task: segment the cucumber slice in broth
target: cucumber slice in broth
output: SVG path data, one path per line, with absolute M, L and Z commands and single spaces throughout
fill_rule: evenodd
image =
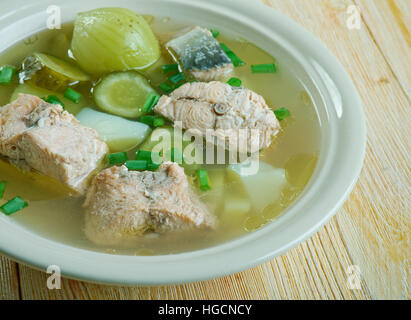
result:
M 84 72 L 80 69 L 74 65 L 56 57 L 49 55 L 41 53 L 35 53 L 34 55 L 44 67 L 48 68 L 61 75 L 61 76 L 73 81 L 87 81 L 91 78 Z
M 29 81 L 40 87 L 54 91 L 64 91 L 68 86 L 80 82 L 89 81 L 90 77 L 75 65 L 56 57 L 41 53 L 36 53 L 26 58 L 23 62 L 22 67 L 22 71 L 20 74 L 20 78 L 25 81 Z
M 141 109 L 150 93 L 155 92 L 145 77 L 134 71 L 127 71 L 125 72 L 119 72 L 110 74 L 102 79 L 100 83 L 94 88 L 94 98 L 98 107 L 104 111 L 112 114 L 129 118 L 136 118 L 142 115 L 143 113 Z

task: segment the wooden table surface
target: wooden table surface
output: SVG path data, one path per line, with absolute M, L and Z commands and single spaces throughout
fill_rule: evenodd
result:
M 281 256 L 262 265 L 234 275 L 207 281 L 182 285 L 155 287 L 111 287 L 64 279 L 61 290 L 49 290 L 46 286 L 47 274 L 32 269 L 0 256 L 0 299 L 409 299 L 410 265 L 410 208 L 411 66 L 411 0 L 264 0 L 268 10 L 277 10 L 288 16 L 320 38 L 340 60 L 352 78 L 362 98 L 367 119 L 368 139 L 364 169 L 357 184 L 348 200 L 329 223 L 308 240 Z M 362 19 L 358 29 L 348 28 L 347 24 L 351 11 L 347 11 L 353 4 L 361 10 Z M 358 270 L 361 277 L 360 287 L 351 290 L 350 284 L 355 284 L 355 274 Z

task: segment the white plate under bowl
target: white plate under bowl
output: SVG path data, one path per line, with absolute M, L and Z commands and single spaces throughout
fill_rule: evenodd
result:
M 366 138 L 365 121 L 360 99 L 350 79 L 338 61 L 318 39 L 289 19 L 256 1 L 243 0 L 73 0 L 69 1 L 57 0 L 16 0 L 3 3 L 0 9 L 0 52 L 28 36 L 46 28 L 47 10 L 48 5 L 60 5 L 65 23 L 74 20 L 76 13 L 100 7 L 117 6 L 129 8 L 139 13 L 173 17 L 235 33 L 251 41 L 274 56 L 301 80 L 314 101 L 321 123 L 321 148 L 317 168 L 307 188 L 295 203 L 279 218 L 254 232 L 232 241 L 202 250 L 179 254 L 143 257 L 105 254 L 72 247 L 45 238 L 13 222 L 12 218 L 0 214 L 0 251 L 16 260 L 45 271 L 48 265 L 58 265 L 65 276 L 101 283 L 154 285 L 202 280 L 234 273 L 262 263 L 283 253 L 309 237 L 328 221 L 343 203 L 352 189 L 361 170 L 364 155 Z

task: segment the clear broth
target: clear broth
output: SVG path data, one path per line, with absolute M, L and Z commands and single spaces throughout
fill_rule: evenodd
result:
M 258 228 L 274 219 L 286 209 L 301 193 L 308 182 L 315 168 L 319 150 L 320 136 L 319 123 L 315 108 L 301 82 L 277 61 L 278 72 L 274 74 L 251 74 L 250 64 L 273 63 L 273 57 L 246 40 L 223 33 L 218 37 L 219 41 L 226 44 L 246 62 L 246 66 L 235 69 L 235 76 L 243 80 L 243 85 L 263 96 L 273 110 L 284 106 L 291 111 L 292 117 L 282 122 L 283 130 L 269 149 L 262 151 L 260 159 L 276 167 L 285 168 L 288 181 L 288 185 L 283 191 L 280 199 L 259 212 L 252 210 L 245 216 L 232 222 L 221 223 L 216 231 L 193 231 L 144 237 L 131 248 L 100 247 L 90 242 L 84 235 L 82 198 L 74 198 L 64 197 L 64 186 L 56 187 L 56 182 L 35 173 L 25 173 L 3 161 L 0 162 L 0 180 L 9 181 L 4 199 L 19 195 L 29 200 L 29 207 L 11 216 L 14 221 L 47 238 L 80 248 L 117 254 L 140 255 L 150 255 L 169 254 L 190 251 L 208 247 L 239 237 Z M 24 58 L 34 52 L 48 53 L 70 61 L 68 49 L 74 24 L 67 24 L 60 30 L 45 30 L 20 42 L 0 55 L 0 65 L 10 64 L 18 67 Z M 149 15 L 149 20 L 154 31 L 162 43 L 168 40 L 174 32 L 188 25 L 183 22 L 165 18 L 155 18 Z M 143 74 L 147 74 L 154 86 L 166 79 L 160 70 L 160 65 L 171 62 L 170 57 L 164 54 L 162 60 Z M 11 95 L 18 84 L 16 80 L 12 86 L 0 86 L 0 106 L 9 103 Z M 91 88 L 91 83 L 76 89 L 82 92 L 88 106 L 94 106 Z M 229 183 L 224 187 L 226 193 L 235 192 L 236 186 Z M 217 217 L 222 208 L 213 208 Z

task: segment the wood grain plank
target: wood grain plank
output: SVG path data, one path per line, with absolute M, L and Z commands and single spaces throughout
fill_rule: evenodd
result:
M 20 299 L 19 277 L 18 270 L 18 264 L 5 257 L 0 255 L 0 300 L 16 300 Z
M 171 286 L 151 287 L 111 287 L 64 279 L 62 283 L 62 290 L 47 290 L 46 285 L 47 274 L 20 265 L 21 293 L 23 299 L 340 299 L 409 298 L 407 259 L 409 255 L 409 156 L 409 102 L 404 92 L 407 87 L 396 66 L 388 58 L 391 52 L 383 50 L 384 35 L 379 41 L 368 21 L 369 28 L 364 27 L 359 30 L 346 29 L 347 9 L 354 1 L 332 0 L 265 0 L 266 4 L 284 13 L 322 39 L 341 61 L 357 86 L 364 103 L 369 133 L 368 151 L 363 172 L 358 184 L 346 204 L 328 224 L 310 239 L 282 256 L 255 268 L 230 276 L 202 282 Z M 362 271 L 361 290 L 350 290 L 347 284 L 347 268 L 355 263 Z M 370 16 L 380 7 L 367 8 Z M 363 2 L 354 2 L 361 6 Z
M 402 77 L 395 74 L 385 55 L 390 56 L 390 52 L 384 52 L 380 49 L 390 45 L 379 45 L 370 29 L 363 27 L 359 30 L 348 30 L 346 26 L 347 13 L 346 9 L 353 1 L 318 1 L 319 5 L 305 6 L 304 16 L 299 9 L 303 1 L 268 1 L 284 11 L 284 7 L 295 7 L 290 12 L 300 12 L 299 16 L 291 15 L 296 20 L 321 38 L 341 61 L 352 78 L 362 98 L 367 119 L 368 135 L 368 145 L 364 169 L 357 186 L 344 207 L 336 216 L 350 254 L 355 263 L 359 265 L 373 298 L 405 298 L 409 296 L 409 278 L 408 269 L 410 222 L 409 216 L 410 208 L 409 200 L 410 190 L 409 182 L 410 164 L 409 157 L 410 135 L 410 103 L 398 79 Z M 370 8 L 377 14 L 381 8 Z M 399 45 L 395 45 L 391 51 L 395 51 Z M 385 41 L 387 35 L 380 40 Z M 385 1 L 374 1 L 380 3 Z
M 368 0 L 354 0 L 361 10 L 366 26 L 371 32 L 377 45 L 382 52 L 387 61 L 400 83 L 410 102 L 411 100 L 411 8 L 411 1 L 397 0 L 386 0 L 382 1 Z

